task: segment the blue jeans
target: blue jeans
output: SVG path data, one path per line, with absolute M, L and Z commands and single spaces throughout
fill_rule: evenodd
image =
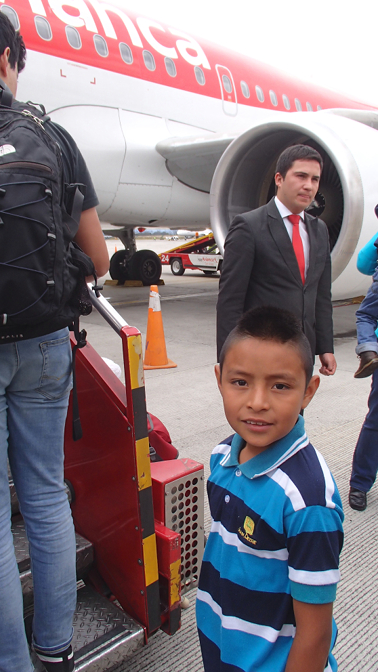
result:
M 373 281 L 365 297 L 356 313 L 357 337 L 358 344 L 356 348 L 357 355 L 367 351 L 373 351 L 378 353 L 378 342 L 376 334 L 378 315 L 378 272 L 376 271 L 373 277 Z
M 71 513 L 64 487 L 63 474 L 63 440 L 71 380 L 71 350 L 68 329 L 24 341 L 0 345 L 0 672 L 28 672 L 33 670 L 24 629 L 22 594 L 12 539 L 10 515 L 10 498 L 7 467 L 8 457 L 29 541 L 35 600 L 33 630 L 34 643 L 44 652 L 55 652 L 67 648 L 72 638 L 72 622 L 76 601 L 75 537 Z
M 372 386 L 368 402 L 369 410 L 362 427 L 355 449 L 352 466 L 352 473 L 350 481 L 350 486 L 367 493 L 371 488 L 375 481 L 378 468 L 378 370 L 374 370 L 372 377 Z

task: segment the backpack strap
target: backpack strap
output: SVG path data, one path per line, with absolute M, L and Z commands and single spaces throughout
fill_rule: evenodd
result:
M 39 116 L 42 114 L 41 118 L 43 122 L 50 121 L 50 116 L 46 114 L 46 109 L 43 105 L 39 103 L 35 103 L 32 101 L 28 100 L 26 104 L 33 107 L 37 110 Z
M 76 353 L 78 348 L 83 348 L 87 343 L 86 339 L 87 333 L 85 329 L 79 330 L 79 319 L 77 316 L 73 323 L 73 329 L 76 341 L 72 351 L 72 372 L 73 378 L 72 401 L 73 425 L 73 440 L 76 441 L 82 438 L 83 433 L 79 413 L 79 409 L 76 378 Z
M 13 101 L 13 96 L 11 92 L 6 90 L 0 85 L 0 105 L 3 106 L 11 108 Z
M 72 397 L 72 404 L 73 424 L 72 429 L 74 441 L 80 440 L 83 435 L 79 412 L 76 376 L 76 357 L 77 349 L 82 348 L 87 344 L 86 338 L 87 334 L 85 329 L 80 330 L 79 323 L 79 315 L 73 320 L 73 329 L 76 342 L 72 351 L 72 376 L 73 380 Z M 82 211 L 82 206 L 84 199 L 84 195 L 80 189 L 82 185 L 76 184 L 66 185 L 66 191 L 70 201 L 68 211 L 70 216 L 78 226 Z M 75 244 L 76 254 L 80 254 L 81 250 Z M 97 277 L 95 276 L 96 284 L 97 287 Z M 90 273 L 92 269 L 86 272 Z
M 86 188 L 84 184 L 78 183 L 73 183 L 65 185 L 66 199 L 65 205 L 68 213 L 74 221 L 77 226 L 80 221 Z
M 79 316 L 76 316 L 70 329 L 73 330 L 76 342 L 72 350 L 72 380 L 73 384 L 72 393 L 72 405 L 73 425 L 72 429 L 73 433 L 73 440 L 76 441 L 82 438 L 83 433 L 80 419 L 77 389 L 76 374 L 76 354 L 78 349 L 87 346 L 87 333 L 85 329 L 80 330 L 79 323 Z M 97 275 L 93 270 L 93 261 L 92 264 L 92 268 L 87 271 L 87 275 L 92 272 L 94 279 L 94 284 L 91 289 L 95 292 L 96 296 L 100 296 L 99 291 L 103 287 L 98 285 Z

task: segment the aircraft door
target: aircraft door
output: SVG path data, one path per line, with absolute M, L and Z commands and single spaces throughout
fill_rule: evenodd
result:
M 216 69 L 221 90 L 223 110 L 227 114 L 231 116 L 237 116 L 237 96 L 233 77 L 229 69 L 223 66 L 217 64 Z

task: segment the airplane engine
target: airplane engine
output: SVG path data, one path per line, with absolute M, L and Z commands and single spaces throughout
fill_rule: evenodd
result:
M 365 294 L 371 280 L 356 270 L 356 254 L 378 230 L 378 223 L 373 210 L 378 201 L 378 113 L 352 110 L 329 110 L 313 113 L 275 114 L 273 119 L 252 127 L 235 139 L 224 152 L 217 166 L 212 182 L 210 198 L 211 226 L 219 247 L 223 250 L 224 241 L 230 224 L 234 216 L 265 204 L 275 193 L 274 177 L 277 158 L 286 147 L 300 143 L 311 145 L 319 151 L 325 161 L 319 189 L 325 200 L 325 209 L 321 216 L 328 226 L 332 253 L 333 281 L 333 300 Z

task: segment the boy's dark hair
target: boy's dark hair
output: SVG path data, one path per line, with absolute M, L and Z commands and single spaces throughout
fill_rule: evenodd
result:
M 252 338 L 292 345 L 298 352 L 301 358 L 306 377 L 306 387 L 309 382 L 313 374 L 313 357 L 308 339 L 303 332 L 300 321 L 290 312 L 282 309 L 266 306 L 248 310 L 244 315 L 243 315 L 234 329 L 228 336 L 221 350 L 219 362 L 221 374 L 226 354 L 231 346 L 241 339 Z
M 18 66 L 18 74 L 22 71 L 25 66 L 26 52 L 26 48 L 22 37 L 19 32 L 16 32 L 13 25 L 4 12 L 0 12 L 0 54 L 3 54 L 8 46 L 10 49 L 9 63 L 12 69 L 15 69 L 16 65 Z
M 298 144 L 286 148 L 281 154 L 278 159 L 275 172 L 280 174 L 284 178 L 291 167 L 296 160 L 312 160 L 317 161 L 320 165 L 322 171 L 323 169 L 323 159 L 317 150 L 307 145 Z

